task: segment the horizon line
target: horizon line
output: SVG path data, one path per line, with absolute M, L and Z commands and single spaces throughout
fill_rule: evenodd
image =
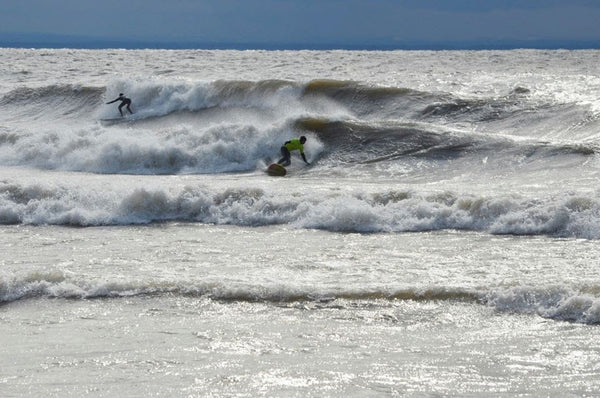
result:
M 485 39 L 463 40 L 409 40 L 399 41 L 387 39 L 376 39 L 353 42 L 341 40 L 326 42 L 269 42 L 253 41 L 241 42 L 229 41 L 173 40 L 167 41 L 163 40 L 135 39 L 125 40 L 119 39 L 58 35 L 17 34 L 0 32 L 0 48 L 75 49 L 125 49 L 132 50 L 147 49 L 184 50 L 188 49 L 225 50 L 400 50 L 495 50 L 528 49 L 553 50 L 564 49 L 572 50 L 581 49 L 600 49 L 600 39 Z

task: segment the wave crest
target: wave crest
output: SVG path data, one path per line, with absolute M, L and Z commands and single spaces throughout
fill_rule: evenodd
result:
M 72 280 L 60 271 L 47 271 L 0 281 L 0 303 L 7 303 L 27 299 L 46 298 L 87 299 L 110 298 L 114 299 L 141 296 L 167 295 L 200 297 L 227 302 L 244 302 L 291 303 L 314 302 L 324 305 L 343 305 L 343 301 L 419 301 L 423 302 L 436 301 L 456 302 L 489 306 L 498 311 L 519 314 L 533 314 L 550 319 L 591 324 L 600 324 L 600 298 L 593 294 L 582 291 L 570 291 L 558 288 L 552 289 L 541 289 L 525 286 L 501 289 L 477 290 L 452 287 L 411 287 L 395 289 L 389 286 L 384 289 L 355 289 L 351 288 L 333 291 L 279 285 L 275 286 L 247 285 L 230 282 L 195 282 L 171 280 L 110 280 L 106 281 Z

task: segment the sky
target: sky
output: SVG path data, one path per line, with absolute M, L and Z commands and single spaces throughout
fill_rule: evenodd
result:
M 600 43 L 600 0 L 0 0 L 0 46 L 9 38 L 19 37 L 23 40 L 65 40 L 64 36 L 88 39 L 156 43 L 251 43 L 257 47 L 288 43 L 303 44 L 309 46 L 386 44 L 390 46 L 414 43 L 444 43 L 483 42 L 487 43 L 520 42 L 579 42 Z

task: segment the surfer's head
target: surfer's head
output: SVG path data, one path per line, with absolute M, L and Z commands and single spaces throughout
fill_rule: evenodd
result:
M 306 141 L 307 140 L 305 136 L 301 136 L 299 140 L 301 144 L 304 144 Z
M 122 93 L 119 94 L 120 98 L 121 97 L 125 95 Z

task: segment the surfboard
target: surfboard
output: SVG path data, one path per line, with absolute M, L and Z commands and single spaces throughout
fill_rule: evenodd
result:
M 99 119 L 100 123 L 105 125 L 109 125 L 121 123 L 127 121 L 126 117 L 116 117 L 114 118 L 105 118 Z
M 117 124 L 128 123 L 133 123 L 141 119 L 131 115 L 125 115 L 123 116 L 119 116 L 112 118 L 106 118 L 98 119 L 102 125 L 106 125 L 108 126 Z
M 285 176 L 287 172 L 287 171 L 284 166 L 280 164 L 274 163 L 269 165 L 266 171 L 270 176 Z

